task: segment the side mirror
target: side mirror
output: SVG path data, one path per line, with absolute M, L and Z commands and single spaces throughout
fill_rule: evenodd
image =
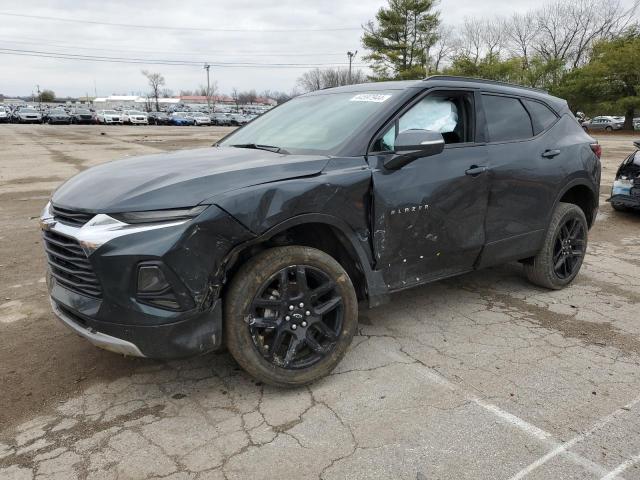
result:
M 444 148 L 445 142 L 441 133 L 429 130 L 415 129 L 411 129 L 399 133 L 395 141 L 395 155 L 384 161 L 385 168 L 393 170 L 401 168 L 419 158 L 435 155 L 441 153 Z

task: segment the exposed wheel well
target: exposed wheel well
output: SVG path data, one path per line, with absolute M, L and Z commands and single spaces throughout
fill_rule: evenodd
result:
M 588 223 L 589 227 L 591 227 L 595 219 L 593 217 L 595 202 L 594 195 L 590 188 L 584 185 L 576 185 L 563 194 L 560 200 L 562 202 L 574 204 L 581 208 L 584 213 Z
M 358 300 L 361 301 L 367 298 L 366 280 L 356 252 L 350 242 L 340 230 L 330 225 L 322 223 L 305 223 L 287 229 L 260 243 L 254 244 L 239 252 L 234 262 L 229 267 L 226 273 L 227 280 L 232 279 L 240 266 L 258 253 L 269 248 L 290 245 L 297 245 L 315 248 L 326 253 L 339 262 L 349 275 L 355 288 Z

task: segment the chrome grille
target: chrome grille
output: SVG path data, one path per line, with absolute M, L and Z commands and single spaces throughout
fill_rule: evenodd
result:
M 100 298 L 102 294 L 101 286 L 84 251 L 78 242 L 74 239 L 52 231 L 44 231 L 44 247 L 47 254 L 51 275 L 63 286 L 75 292 L 95 298 Z
M 70 210 L 57 207 L 55 205 L 51 205 L 51 210 L 55 220 L 60 222 L 64 224 L 75 226 L 82 226 L 90 220 L 94 215 L 94 214 Z

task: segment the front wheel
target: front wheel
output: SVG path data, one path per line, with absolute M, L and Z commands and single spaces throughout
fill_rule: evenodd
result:
M 236 274 L 224 301 L 226 342 L 229 350 L 238 363 L 252 376 L 266 383 L 278 386 L 293 387 L 308 384 L 330 373 L 344 356 L 356 331 L 358 312 L 356 293 L 348 274 L 336 260 L 320 250 L 299 246 L 272 248 L 249 260 Z
M 529 280 L 534 284 L 551 289 L 560 289 L 571 283 L 577 275 L 581 267 L 586 252 L 587 242 L 588 226 L 585 215 L 581 208 L 573 204 L 559 203 L 553 214 L 542 248 L 537 255 L 524 264 L 524 270 Z

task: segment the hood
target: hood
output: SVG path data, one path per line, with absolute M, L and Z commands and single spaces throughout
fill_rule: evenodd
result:
M 262 150 L 228 147 L 211 147 L 145 156 L 116 161 L 91 168 L 77 175 L 66 182 L 53 194 L 52 201 L 58 207 L 95 213 L 112 213 L 189 207 L 197 205 L 218 194 L 254 185 L 305 176 L 319 174 L 328 162 L 328 157 L 305 155 L 283 155 Z

